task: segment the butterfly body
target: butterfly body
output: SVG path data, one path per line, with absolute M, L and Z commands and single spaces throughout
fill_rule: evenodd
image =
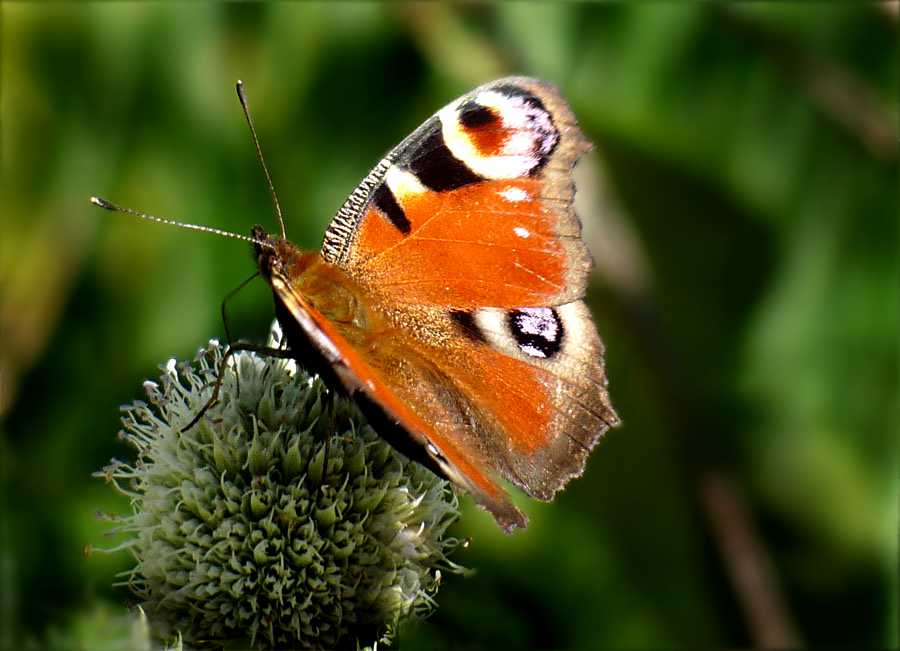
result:
M 257 266 L 273 290 L 277 315 L 296 358 L 356 400 L 378 431 L 399 448 L 421 460 L 465 490 L 508 531 L 528 521 L 494 479 L 499 475 L 538 499 L 548 500 L 574 476 L 581 474 L 588 453 L 606 429 L 619 422 L 607 396 L 601 342 L 582 298 L 592 262 L 580 235 L 580 223 L 574 213 L 571 171 L 577 157 L 590 148 L 556 89 L 536 80 L 515 76 L 483 85 L 439 111 L 382 160 L 347 200 L 328 229 L 320 254 L 305 252 L 255 226 Z

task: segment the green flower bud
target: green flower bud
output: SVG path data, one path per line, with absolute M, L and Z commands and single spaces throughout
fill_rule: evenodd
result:
M 145 382 L 150 404 L 139 402 L 123 408 L 124 438 L 138 449 L 137 461 L 132 465 L 116 460 L 96 476 L 104 477 L 132 499 L 133 514 L 118 521 L 118 530 L 132 537 L 115 549 L 130 548 L 137 562 L 128 579 L 154 629 L 166 639 L 182 636 L 186 644 L 213 643 L 261 648 L 350 648 L 388 641 L 402 619 L 426 615 L 433 607 L 441 570 L 462 571 L 446 557 L 461 541 L 444 537 L 447 527 L 458 518 L 457 500 L 448 483 L 395 451 L 369 427 L 353 402 L 329 391 L 318 379 L 307 375 L 292 362 L 241 351 L 232 357 L 220 389 L 220 400 L 191 429 L 181 431 L 206 404 L 224 357 L 216 341 L 191 364 L 168 363 L 159 383 Z

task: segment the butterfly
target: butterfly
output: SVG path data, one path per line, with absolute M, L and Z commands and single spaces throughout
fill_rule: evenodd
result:
M 547 502 L 573 478 L 582 474 L 589 452 L 608 429 L 620 423 L 608 396 L 602 344 L 583 298 L 593 262 L 581 237 L 581 224 L 573 209 L 575 160 L 591 148 L 556 87 L 528 77 L 506 77 L 481 86 L 441 109 L 382 159 L 346 200 L 328 227 L 320 253 L 303 251 L 285 238 L 254 225 L 249 239 L 253 243 L 258 271 L 270 287 L 289 355 L 337 390 L 353 398 L 374 428 L 393 446 L 445 477 L 490 513 L 508 534 L 528 521 L 497 480 L 503 478 L 533 497 Z M 91 201 L 108 209 L 132 212 L 95 197 Z M 247 111 L 241 83 L 237 90 Z
M 592 264 L 574 208 L 573 165 L 590 147 L 557 88 L 533 78 L 508 77 L 483 85 L 438 111 L 379 162 L 345 202 L 326 231 L 320 253 L 307 252 L 256 225 L 252 230 L 257 266 L 273 292 L 276 314 L 293 354 L 330 384 L 353 397 L 376 430 L 394 445 L 448 478 L 490 513 L 505 531 L 527 526 L 527 518 L 496 480 L 499 475 L 536 499 L 548 501 L 572 478 L 581 475 L 590 449 L 619 420 L 609 400 L 601 341 L 583 299 Z

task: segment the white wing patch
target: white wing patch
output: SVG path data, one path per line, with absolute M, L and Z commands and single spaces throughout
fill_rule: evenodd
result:
M 511 186 L 499 192 L 500 196 L 509 202 L 516 203 L 531 200 L 531 195 L 525 190 L 519 187 Z

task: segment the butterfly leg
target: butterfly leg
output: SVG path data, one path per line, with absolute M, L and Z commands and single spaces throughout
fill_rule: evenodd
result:
M 250 351 L 262 356 L 284 359 L 295 359 L 295 355 L 290 350 L 275 348 L 244 342 L 236 342 L 229 345 L 223 357 L 216 379 L 211 397 L 195 416 L 180 432 L 184 433 L 194 427 L 210 408 L 218 404 L 220 389 L 229 366 L 230 359 L 236 352 L 245 351 Z M 235 377 L 238 381 L 239 375 L 235 370 Z

